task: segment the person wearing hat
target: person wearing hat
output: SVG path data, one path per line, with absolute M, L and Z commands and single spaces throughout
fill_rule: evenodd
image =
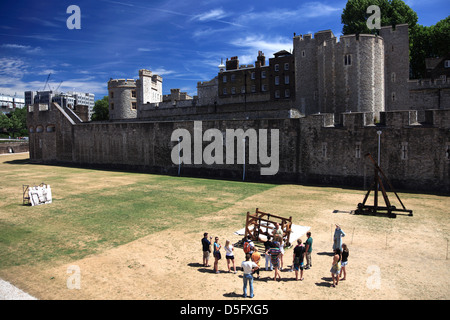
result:
M 205 267 L 209 267 L 210 265 L 208 264 L 209 260 L 210 253 L 211 251 L 210 247 L 211 243 L 210 240 L 213 238 L 211 237 L 210 236 L 208 241 L 208 233 L 206 232 L 205 231 L 204 236 L 201 241 L 202 245 L 203 255 L 203 266 Z

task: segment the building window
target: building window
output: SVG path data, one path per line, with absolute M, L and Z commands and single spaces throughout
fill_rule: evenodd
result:
M 286 89 L 284 93 L 285 97 L 285 98 L 289 98 L 290 96 L 290 90 L 288 89 Z
M 262 79 L 266 78 L 266 71 L 262 71 L 261 74 L 261 78 L 264 78 Z
M 445 63 L 445 68 L 450 68 L 450 60 L 446 60 Z
M 289 84 L 290 82 L 289 74 L 288 76 L 287 74 L 284 78 L 284 82 L 285 84 Z
M 448 160 L 450 160 L 450 144 L 447 144 L 445 153 L 447 161 Z
M 279 82 L 279 76 L 276 76 L 275 79 L 275 85 L 279 85 L 280 80 Z
M 280 92 L 281 91 L 277 90 L 275 92 L 275 97 L 276 99 L 280 98 Z
M 251 92 L 254 93 L 256 92 L 256 85 L 252 85 L 251 88 Z
M 358 143 L 355 146 L 355 158 L 360 159 L 361 157 L 361 145 L 362 144 Z
M 225 75 L 223 75 L 223 83 L 227 83 L 227 76 Z
M 241 93 L 245 93 L 245 86 L 242 86 L 241 89 Z
M 49 132 L 55 132 L 55 126 L 54 125 L 51 125 L 47 126 L 47 127 L 46 131 Z
M 251 78 L 253 81 L 256 77 L 256 73 L 255 72 L 251 72 Z
M 394 91 L 391 96 L 392 101 L 396 101 L 396 95 Z
M 322 144 L 322 151 L 321 149 L 322 153 L 322 157 L 324 158 L 327 158 L 327 143 L 325 142 L 323 143 Z
M 42 133 L 43 131 L 43 126 L 37 126 L 36 129 L 37 134 L 38 133 Z
M 236 91 L 235 87 L 232 87 L 231 90 L 231 94 L 236 94 Z
M 236 75 L 232 74 L 231 77 L 231 82 L 235 82 L 236 78 Z
M 408 156 L 408 143 L 406 142 L 402 142 L 401 147 L 401 160 L 407 160 Z
M 136 102 L 132 102 L 131 108 L 134 110 L 138 109 L 137 108 L 137 103 Z
M 274 69 L 276 72 L 279 71 L 279 64 L 275 64 Z
M 351 66 L 352 62 L 351 58 L 351 54 L 348 54 L 344 56 L 344 65 L 347 66 Z
M 136 90 L 132 90 L 131 93 L 133 98 L 136 98 Z
M 223 88 L 223 95 L 227 95 L 227 88 Z
M 268 91 L 268 85 L 267 84 L 263 84 L 262 87 L 262 91 L 264 92 Z
M 111 110 L 114 110 L 114 103 L 111 103 Z
M 391 77 L 391 82 L 395 82 L 396 80 L 396 73 L 394 72 L 392 72 Z
M 34 127 L 30 127 L 29 129 L 29 133 L 34 133 Z
M 302 57 L 305 57 L 306 55 L 306 53 L 304 49 L 302 52 Z
M 114 98 L 114 93 L 112 90 L 110 93 L 110 98 Z
M 285 63 L 284 66 L 284 70 L 288 71 L 289 69 L 289 63 Z

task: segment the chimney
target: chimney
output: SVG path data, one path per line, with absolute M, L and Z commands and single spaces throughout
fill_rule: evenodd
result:
M 265 57 L 263 52 L 262 51 L 258 51 L 258 54 L 257 61 L 261 63 L 260 64 L 261 66 L 265 66 Z

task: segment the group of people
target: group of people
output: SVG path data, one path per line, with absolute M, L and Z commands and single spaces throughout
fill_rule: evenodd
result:
M 274 271 L 274 281 L 281 280 L 281 276 L 280 272 L 283 268 L 284 246 L 281 228 L 277 222 L 276 224 L 272 242 L 272 237 L 268 236 L 267 241 L 264 242 L 265 266 L 266 271 Z M 248 236 L 243 243 L 243 249 L 245 256 L 245 260 L 240 264 L 243 271 L 243 296 L 247 298 L 247 285 L 250 289 L 250 297 L 253 298 L 253 281 L 254 277 L 259 278 L 261 255 L 258 249 L 251 240 L 251 236 Z M 347 246 L 342 243 L 342 239 L 345 235 L 339 225 L 336 225 L 333 247 L 333 260 L 331 272 L 333 282 L 332 288 L 339 284 L 339 278 L 343 275 L 342 280 L 346 280 L 346 266 L 348 261 L 349 251 Z M 290 271 L 295 271 L 295 279 L 300 281 L 304 280 L 303 274 L 303 270 L 307 270 L 312 267 L 311 258 L 312 246 L 313 240 L 311 236 L 311 232 L 307 232 L 307 239 L 304 245 L 301 239 L 297 239 L 297 244 L 293 250 L 292 263 Z M 212 236 L 208 238 L 208 233 L 205 232 L 202 239 L 203 261 L 203 267 L 210 267 L 209 262 L 212 245 L 214 262 L 213 269 L 215 273 L 220 273 L 218 266 L 219 262 L 222 258 L 221 251 L 222 247 L 217 236 L 212 244 Z M 234 254 L 234 248 L 230 241 L 226 240 L 224 249 L 228 272 L 237 273 Z

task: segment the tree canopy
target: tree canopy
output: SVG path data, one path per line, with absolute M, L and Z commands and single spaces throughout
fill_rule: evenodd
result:
M 381 14 L 380 18 L 381 22 L 381 26 L 389 26 L 399 24 L 409 24 L 410 58 L 410 78 L 422 78 L 426 75 L 425 59 L 433 57 L 443 57 L 450 52 L 450 16 L 429 27 L 424 26 L 417 24 L 418 18 L 417 13 L 413 10 L 402 0 L 348 0 L 341 16 L 341 21 L 343 25 L 343 35 L 347 34 L 376 33 L 378 30 L 370 30 L 367 26 L 367 21 L 372 14 L 367 12 L 367 8 L 372 5 L 377 5 L 380 9 Z
M 14 137 L 17 133 L 19 137 L 20 136 L 25 136 L 28 134 L 26 122 L 26 118 L 27 112 L 26 108 L 17 108 L 8 115 L 1 113 L 0 116 L 0 129 L 4 129 L 8 134 L 8 135 Z
M 407 23 L 411 29 L 413 27 L 417 24 L 418 18 L 417 13 L 408 6 L 407 4 L 400 0 L 349 0 L 346 5 L 341 16 L 341 21 L 344 25 L 342 31 L 344 35 L 351 34 L 358 34 L 362 33 L 369 34 L 377 31 L 375 30 L 369 30 L 366 23 L 369 18 L 372 14 L 367 12 L 367 8 L 372 5 L 375 5 L 379 7 L 381 12 L 381 26 L 386 26 Z
M 101 99 L 96 101 L 93 109 L 94 113 L 92 116 L 91 120 L 94 121 L 102 121 L 109 120 L 109 101 L 108 96 L 105 96 Z

